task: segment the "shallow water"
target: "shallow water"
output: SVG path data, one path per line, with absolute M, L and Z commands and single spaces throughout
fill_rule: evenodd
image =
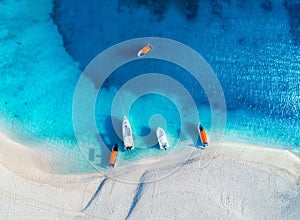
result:
M 25 3 L 2 1 L 1 17 L 6 18 L 1 22 L 2 30 L 0 34 L 1 49 L 6 55 L 0 59 L 1 70 L 0 101 L 1 121 L 6 124 L 5 129 L 23 143 L 40 143 L 47 142 L 62 148 L 77 149 L 76 161 L 81 155 L 76 142 L 72 121 L 72 104 L 74 91 L 81 72 L 95 56 L 104 50 L 122 41 L 145 36 L 161 37 L 173 39 L 192 47 L 206 59 L 217 75 L 224 91 L 227 109 L 227 122 L 224 140 L 247 142 L 284 148 L 299 152 L 300 144 L 300 24 L 300 1 L 200 1 L 192 1 L 188 4 L 183 1 L 156 1 L 153 5 L 146 1 L 139 1 L 129 4 L 127 0 L 101 1 L 90 1 L 88 5 L 82 0 L 65 0 L 42 6 L 29 1 Z M 95 117 L 98 132 L 109 147 L 114 143 L 122 144 L 120 131 L 114 129 L 111 119 L 111 105 L 117 92 L 126 82 L 142 73 L 149 72 L 175 76 L 180 83 L 185 86 L 196 102 L 201 120 L 209 132 L 211 120 L 210 107 L 206 96 L 201 87 L 178 66 L 163 61 L 151 60 L 143 60 L 130 63 L 115 71 L 100 90 L 96 105 Z M 132 124 L 134 133 L 138 136 L 150 135 L 150 141 L 136 137 L 137 150 L 130 155 L 122 153 L 124 161 L 163 155 L 155 144 L 155 129 L 159 124 L 166 128 L 171 142 L 176 144 L 180 131 L 180 109 L 173 103 L 176 98 L 150 94 L 136 100 L 128 116 Z M 123 113 L 113 119 L 121 125 Z M 24 18 L 16 21 L 11 17 L 12 13 Z M 63 46 L 72 60 L 62 52 L 57 53 Z M 31 42 L 39 42 L 38 47 L 30 47 Z M 52 21 L 56 25 L 61 36 L 56 31 Z M 31 11 L 24 10 L 35 4 Z M 184 135 L 189 136 L 188 131 L 183 131 Z M 79 69 L 73 61 L 78 62 Z M 33 14 L 31 19 L 29 13 Z

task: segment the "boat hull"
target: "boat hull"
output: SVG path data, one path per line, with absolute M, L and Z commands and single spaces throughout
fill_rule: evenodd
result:
M 129 121 L 126 116 L 124 116 L 122 126 L 122 130 L 124 146 L 126 150 L 133 150 L 134 148 L 134 143 L 132 131 L 131 126 L 129 122 Z
M 162 128 L 158 127 L 156 133 L 157 137 L 160 148 L 161 149 L 167 150 L 168 147 L 169 149 L 169 143 L 165 132 Z

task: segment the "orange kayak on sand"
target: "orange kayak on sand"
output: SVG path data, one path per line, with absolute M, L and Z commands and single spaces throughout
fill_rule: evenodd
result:
M 203 127 L 199 122 L 198 126 L 198 130 L 200 138 L 202 143 L 202 146 L 204 149 L 207 145 L 208 147 L 208 140 L 205 129 Z
M 112 150 L 109 162 L 112 167 L 113 167 L 115 166 L 118 152 L 118 144 L 115 144 L 112 149 Z
M 146 45 L 146 46 L 141 49 L 138 53 L 138 57 L 141 57 L 145 55 L 151 51 L 152 49 L 151 45 L 149 44 Z

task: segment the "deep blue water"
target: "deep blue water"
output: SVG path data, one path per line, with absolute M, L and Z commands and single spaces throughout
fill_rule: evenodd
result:
M 296 134 L 296 138 L 290 137 L 292 141 L 288 144 L 299 146 L 299 135 L 300 104 L 299 99 L 300 83 L 300 54 L 299 50 L 300 10 L 299 1 L 219 1 L 162 1 L 132 1 L 120 0 L 98 4 L 96 0 L 88 7 L 83 7 L 83 1 L 78 0 L 74 3 L 70 1 L 61 1 L 54 10 L 54 19 L 65 39 L 65 47 L 75 60 L 79 61 L 82 69 L 101 51 L 116 43 L 133 38 L 148 36 L 157 36 L 169 38 L 182 42 L 192 47 L 205 57 L 216 73 L 223 87 L 226 99 L 227 110 L 231 112 L 243 110 L 280 121 L 286 125 L 285 129 L 287 134 Z M 264 129 L 271 133 L 277 133 L 279 126 L 259 121 L 253 124 L 253 130 Z M 159 71 L 160 66 L 157 65 L 155 70 Z M 76 19 L 79 15 L 82 19 L 80 21 Z M 233 124 L 229 118 L 229 124 Z M 126 77 L 122 83 L 126 82 Z
M 169 38 L 183 43 L 193 48 L 205 58 L 214 70 L 222 86 L 225 95 L 227 110 L 227 123 L 224 140 L 234 140 L 291 149 L 299 153 L 300 143 L 300 1 L 280 1 L 258 0 L 252 1 L 230 0 L 177 1 L 167 0 L 162 1 L 138 0 L 134 1 L 122 0 L 103 1 L 91 0 L 87 3 L 82 0 L 53 1 L 53 10 L 49 17 L 56 24 L 63 41 L 63 45 L 74 61 L 78 62 L 80 69 L 69 75 L 62 74 L 59 68 L 53 72 L 52 58 L 48 58 L 47 64 L 38 71 L 29 73 L 21 70 L 34 65 L 39 65 L 39 60 L 31 64 L 32 54 L 37 48 L 30 48 L 31 53 L 26 54 L 22 60 L 13 60 L 1 64 L 0 107 L 2 116 L 1 120 L 7 122 L 7 129 L 23 142 L 43 143 L 47 141 L 71 149 L 78 149 L 72 125 L 72 108 L 73 94 L 81 72 L 97 54 L 114 45 L 128 39 L 148 36 Z M 179 67 L 166 62 L 154 60 L 142 60 L 127 64 L 115 71 L 100 90 L 99 97 L 105 97 L 104 101 L 97 100 L 95 113 L 97 125 L 100 134 L 108 145 L 121 141 L 112 127 L 110 107 L 114 96 L 122 85 L 143 71 L 172 75 L 185 86 L 194 98 L 201 113 L 205 127 L 209 130 L 211 121 L 207 97 L 199 84 Z M 180 122 L 179 118 L 180 112 L 172 103 L 172 97 L 164 97 L 153 94 L 138 99 L 132 107 L 129 118 L 132 122 L 134 133 L 142 136 L 150 133 L 149 120 L 154 113 L 163 115 L 165 121 L 158 121 L 166 126 L 174 143 L 179 134 Z M 157 146 L 149 144 L 150 152 L 143 149 L 138 150 L 130 157 L 135 159 L 155 155 Z M 23 40 L 18 39 L 15 45 L 20 46 Z M 145 144 L 136 139 L 138 145 Z M 119 124 L 123 115 L 119 116 Z M 6 69 L 14 70 L 8 73 Z

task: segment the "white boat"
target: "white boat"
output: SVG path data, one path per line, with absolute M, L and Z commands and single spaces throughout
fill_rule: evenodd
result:
M 164 130 L 162 128 L 158 127 L 156 133 L 158 141 L 160 148 L 161 149 L 168 150 L 166 149 L 170 146 L 169 145 L 166 134 Z
M 125 115 L 123 119 L 122 128 L 123 140 L 125 149 L 129 151 L 129 150 L 133 150 L 134 148 L 134 143 L 133 139 L 132 130 L 129 122 L 126 116 Z

